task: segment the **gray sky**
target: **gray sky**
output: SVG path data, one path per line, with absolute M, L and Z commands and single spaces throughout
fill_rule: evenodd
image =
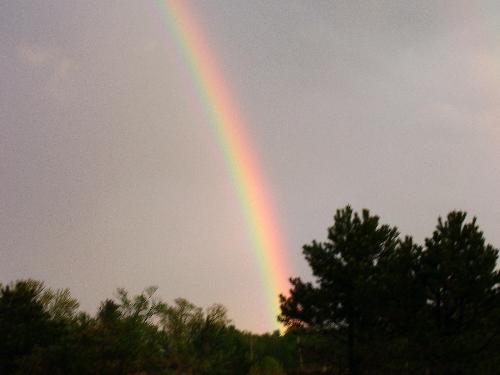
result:
M 195 88 L 155 1 L 49 1 L 3 1 L 0 5 L 0 282 L 29 277 L 44 280 L 50 287 L 69 287 L 88 312 L 121 285 L 134 293 L 149 285 L 160 286 L 160 295 L 167 300 L 182 296 L 202 306 L 219 301 L 228 307 L 230 316 L 238 327 L 258 331 L 271 329 L 260 275 L 233 186 Z M 335 210 L 349 203 L 356 209 L 369 208 L 387 223 L 397 225 L 403 234 L 413 234 L 419 242 L 431 234 L 438 215 L 461 208 L 476 216 L 489 242 L 500 247 L 500 4 L 495 1 L 271 1 L 189 1 L 238 103 L 272 191 L 294 273 L 308 278 L 308 267 L 301 254 L 301 246 L 313 239 L 323 240 Z

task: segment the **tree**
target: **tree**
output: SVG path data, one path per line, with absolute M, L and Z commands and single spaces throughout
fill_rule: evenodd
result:
M 59 289 L 54 291 L 46 287 L 40 297 L 40 302 L 44 305 L 44 309 L 48 312 L 51 318 L 58 321 L 75 319 L 77 316 L 77 311 L 79 307 L 79 302 L 71 296 L 69 289 Z
M 117 289 L 117 300 L 107 300 L 102 303 L 98 313 L 97 319 L 89 331 L 94 342 L 95 357 L 98 358 L 98 373 L 109 374 L 121 374 L 138 373 L 142 371 L 158 371 L 162 365 L 167 344 L 166 339 L 155 323 L 159 311 L 164 308 L 164 304 L 153 297 L 157 288 L 149 287 L 143 292 L 131 298 L 125 289 Z
M 70 353 L 67 348 L 67 340 L 71 333 L 71 323 L 78 303 L 72 298 L 67 290 L 60 290 L 54 291 L 45 287 L 43 283 L 33 280 L 21 280 L 0 288 L 0 351 L 0 374 L 21 373 L 39 374 L 48 373 L 65 373 L 71 361 L 68 360 Z
M 1 288 L 0 293 L 0 373 L 5 374 L 14 373 L 18 368 L 20 361 L 31 354 L 33 350 L 36 346 L 46 346 L 50 340 L 52 331 L 49 314 L 44 311 L 43 305 L 40 301 L 40 296 L 43 291 L 43 284 L 31 280 L 16 282 Z
M 281 296 L 281 315 L 278 319 L 290 327 L 297 325 L 334 335 L 345 343 L 350 373 L 354 375 L 362 373 L 362 347 L 372 344 L 377 328 L 381 323 L 377 311 L 380 307 L 379 298 L 382 292 L 380 281 L 380 260 L 395 251 L 399 243 L 397 229 L 386 225 L 379 225 L 379 217 L 370 215 L 369 210 L 363 210 L 360 216 L 348 206 L 337 211 L 334 220 L 334 225 L 328 229 L 328 242 L 320 243 L 315 241 L 303 247 L 303 252 L 315 278 L 315 283 L 304 282 L 299 278 L 291 278 L 292 287 L 289 298 Z
M 500 273 L 496 268 L 498 250 L 485 243 L 485 239 L 476 222 L 476 217 L 466 224 L 466 212 L 454 211 L 449 214 L 444 222 L 440 217 L 432 237 L 425 240 L 425 250 L 422 255 L 422 275 L 425 285 L 429 322 L 425 346 L 430 367 L 437 373 L 446 374 L 450 373 L 457 374 L 466 370 L 476 374 L 476 367 L 485 353 L 492 349 L 492 343 L 500 333 L 498 326 Z
M 289 297 L 281 297 L 281 314 L 279 319 L 289 327 L 300 327 L 296 332 L 315 332 L 324 337 L 331 336 L 345 348 L 350 374 L 371 373 L 426 373 L 434 375 L 463 374 L 498 374 L 500 335 L 500 272 L 496 269 L 499 251 L 487 243 L 474 218 L 471 222 L 466 222 L 466 213 L 454 211 L 447 215 L 446 220 L 438 219 L 438 224 L 431 238 L 426 239 L 424 248 L 414 243 L 410 236 L 400 240 L 396 229 L 379 223 L 379 218 L 364 210 L 360 216 L 347 207 L 336 212 L 333 225 L 328 232 L 328 242 L 305 245 L 303 251 L 315 278 L 315 282 L 304 282 L 299 278 L 293 278 Z
M 210 305 L 205 311 L 186 300 L 182 298 L 177 298 L 174 306 L 165 306 L 160 313 L 160 325 L 168 340 L 170 367 L 180 374 L 190 373 L 203 374 L 221 374 L 230 373 L 228 369 L 234 349 L 223 346 L 227 341 L 227 326 L 230 321 L 227 317 L 227 311 L 225 307 L 219 304 Z
M 396 373 L 400 372 L 411 373 L 424 373 L 424 368 L 422 361 L 422 344 L 418 336 L 427 328 L 425 314 L 426 298 L 424 286 L 421 275 L 421 261 L 422 247 L 414 243 L 413 239 L 408 236 L 399 241 L 394 251 L 387 252 L 379 258 L 378 267 L 378 280 L 379 288 L 377 292 L 379 303 L 373 313 L 378 320 L 377 338 L 373 339 L 375 345 L 383 349 L 377 351 L 379 372 L 384 373 Z

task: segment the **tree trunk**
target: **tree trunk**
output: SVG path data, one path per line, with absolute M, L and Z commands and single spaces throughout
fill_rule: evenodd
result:
M 359 375 L 361 374 L 357 356 L 355 352 L 355 325 L 351 322 L 348 327 L 348 357 L 349 375 Z

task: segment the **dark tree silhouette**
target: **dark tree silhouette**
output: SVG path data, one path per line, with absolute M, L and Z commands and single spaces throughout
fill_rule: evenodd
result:
M 476 218 L 466 223 L 466 212 L 450 212 L 444 222 L 440 217 L 432 237 L 425 240 L 425 250 L 422 255 L 422 276 L 425 288 L 428 307 L 429 323 L 426 346 L 430 365 L 434 372 L 446 374 L 475 373 L 480 357 L 490 350 L 488 357 L 494 354 L 491 350 L 493 341 L 500 332 L 497 320 L 498 313 L 500 273 L 495 269 L 499 251 L 485 243 L 485 238 L 476 223 Z
M 362 372 L 363 357 L 361 348 L 369 344 L 380 322 L 377 311 L 382 290 L 380 283 L 380 260 L 395 251 L 398 245 L 398 232 L 396 228 L 379 224 L 379 217 L 370 215 L 369 210 L 363 210 L 360 216 L 348 206 L 342 210 L 338 210 L 334 218 L 334 225 L 328 229 L 328 241 L 323 243 L 314 241 L 309 245 L 304 245 L 303 252 L 316 280 L 314 284 L 309 282 L 305 283 L 299 278 L 291 279 L 292 287 L 289 298 L 281 297 L 281 311 L 280 320 L 289 326 L 299 325 L 334 335 L 345 342 L 350 373 L 355 375 Z
M 499 251 L 487 244 L 474 219 L 467 224 L 465 212 L 451 212 L 444 221 L 440 218 L 432 237 L 426 239 L 424 248 L 414 243 L 410 236 L 400 240 L 396 228 L 379 224 L 379 218 L 365 210 L 359 215 L 347 207 L 336 212 L 333 225 L 328 231 L 328 242 L 305 245 L 303 251 L 315 278 L 315 282 L 305 282 L 298 278 L 291 278 L 290 297 L 281 296 L 281 314 L 278 318 L 289 327 L 330 337 L 333 342 L 345 348 L 349 373 L 355 375 L 362 374 L 404 373 L 445 375 L 452 374 L 497 374 L 500 366 L 498 348 L 500 344 L 500 275 L 496 267 Z

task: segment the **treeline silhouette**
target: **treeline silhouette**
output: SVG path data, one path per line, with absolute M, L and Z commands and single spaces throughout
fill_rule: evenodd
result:
M 119 375 L 172 374 L 264 374 L 268 375 L 291 374 L 500 374 L 500 274 L 497 269 L 498 250 L 487 244 L 474 218 L 468 223 L 464 212 L 451 212 L 444 220 L 440 218 L 433 234 L 420 246 L 410 237 L 401 238 L 397 228 L 381 224 L 378 217 L 365 210 L 358 214 L 348 206 L 337 211 L 325 242 L 313 241 L 302 249 L 313 273 L 313 282 L 291 277 L 291 290 L 287 296 L 281 296 L 281 313 L 278 319 L 285 325 L 285 332 L 259 335 L 239 330 L 230 323 L 224 306 L 216 304 L 203 309 L 182 298 L 169 304 L 157 298 L 153 286 L 134 296 L 119 288 L 114 297 L 103 301 L 94 317 L 78 310 L 80 305 L 67 289 L 52 290 L 39 281 L 21 280 L 0 286 L 0 374 L 115 374 Z
M 155 298 L 156 288 L 151 287 L 136 296 L 131 296 L 123 289 L 118 289 L 115 298 L 104 300 L 95 316 L 78 311 L 79 303 L 72 297 L 67 289 L 53 290 L 34 280 L 21 280 L 0 287 L 0 374 L 237 374 L 284 373 L 283 364 L 294 368 L 295 344 L 292 337 L 281 337 L 279 333 L 259 335 L 241 331 L 230 325 L 224 305 L 215 304 L 204 310 L 183 299 L 177 299 L 172 305 Z

